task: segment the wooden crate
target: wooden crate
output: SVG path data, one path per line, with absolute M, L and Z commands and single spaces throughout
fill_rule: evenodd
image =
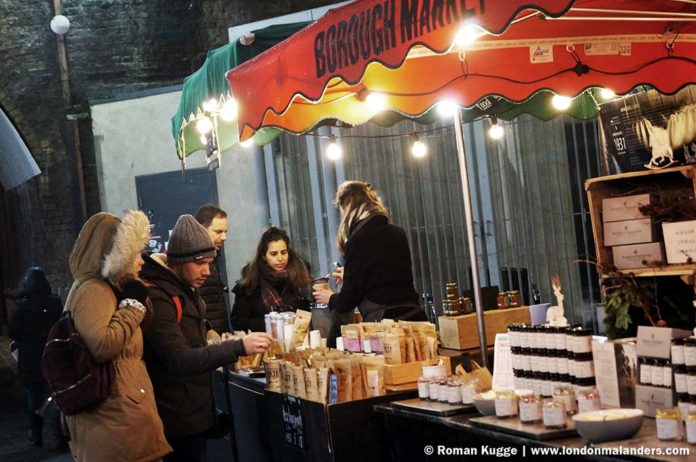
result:
M 398 385 L 409 384 L 417 382 L 422 373 L 422 367 L 436 365 L 442 360 L 448 376 L 452 374 L 451 367 L 451 362 L 449 357 L 443 356 L 423 361 L 398 364 L 388 364 L 384 366 L 384 381 L 385 385 Z
M 445 316 L 439 317 L 440 338 L 442 347 L 461 350 L 479 348 L 479 340 L 476 313 L 452 317 Z M 488 346 L 494 345 L 496 333 L 506 333 L 508 324 L 517 323 L 529 323 L 531 319 L 528 305 L 523 307 L 491 310 L 484 312 L 485 333 Z
M 613 265 L 612 248 L 605 245 L 602 211 L 602 200 L 605 199 L 646 193 L 682 191 L 696 196 L 696 164 L 658 170 L 650 170 L 620 174 L 589 179 L 585 182 L 596 253 L 596 262 L 601 266 Z M 696 265 L 670 265 L 659 268 L 641 268 L 629 269 L 638 276 L 671 275 L 689 274 L 696 269 Z

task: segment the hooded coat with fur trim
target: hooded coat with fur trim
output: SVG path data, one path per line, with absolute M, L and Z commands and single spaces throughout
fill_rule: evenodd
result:
M 128 273 L 147 240 L 147 218 L 140 212 L 131 212 L 122 219 L 107 213 L 99 213 L 92 216 L 82 228 L 70 256 L 70 269 L 75 280 L 66 301 L 66 308 L 71 311 L 77 329 L 96 361 L 104 362 L 112 361 L 116 371 L 116 378 L 109 397 L 95 408 L 67 417 L 72 455 L 76 461 L 97 462 L 103 461 L 118 462 L 150 461 L 159 459 L 172 450 L 165 438 L 162 423 L 157 413 L 152 385 L 142 358 L 143 350 L 143 338 L 140 326 L 144 313 L 134 308 L 125 307 L 118 309 L 119 291 L 108 282 Z

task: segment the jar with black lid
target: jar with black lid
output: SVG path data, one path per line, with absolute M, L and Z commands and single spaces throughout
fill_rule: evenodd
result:
M 574 347 L 573 351 L 579 354 L 592 353 L 591 341 L 592 343 L 592 330 L 588 329 L 581 329 L 583 328 L 574 330 L 573 338 L 574 342 Z
M 670 360 L 666 359 L 662 361 L 662 383 L 663 387 L 668 388 L 673 388 L 673 382 L 672 365 Z
M 544 374 L 548 374 L 550 372 L 549 369 L 548 359 L 547 354 L 545 349 L 539 349 L 538 352 L 539 367 L 539 371 Z
M 685 393 L 677 394 L 677 405 L 679 409 L 682 416 L 682 420 L 689 414 L 690 404 L 690 400 L 689 395 Z
M 593 375 L 592 377 L 582 378 L 577 379 L 575 383 L 576 387 L 592 387 L 596 385 L 596 379 Z
M 548 373 L 540 373 L 541 383 L 541 396 L 548 397 L 552 396 L 553 392 L 553 385 L 551 381 L 550 382 L 550 377 Z
M 696 367 L 696 338 L 690 337 L 685 339 L 684 344 L 684 362 L 687 367 Z

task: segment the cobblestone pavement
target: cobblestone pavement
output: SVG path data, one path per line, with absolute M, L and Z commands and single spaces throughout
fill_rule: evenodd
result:
M 28 440 L 29 426 L 28 419 L 25 408 L 26 401 L 23 389 L 16 375 L 16 364 L 9 351 L 10 340 L 5 336 L 0 336 L 0 462 L 31 462 L 38 461 L 67 462 L 73 460 L 68 452 L 54 450 L 55 445 L 51 437 L 48 422 L 44 428 L 44 447 L 40 448 L 36 447 Z

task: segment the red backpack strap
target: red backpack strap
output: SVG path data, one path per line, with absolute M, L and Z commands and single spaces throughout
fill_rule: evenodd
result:
M 180 297 L 179 296 L 171 295 L 171 297 L 176 309 L 176 323 L 179 324 L 182 318 L 183 310 Z M 151 281 L 142 280 L 146 287 L 151 288 L 159 288 L 159 286 Z
M 179 324 L 181 320 L 183 313 L 183 311 L 181 301 L 179 296 L 172 296 L 172 299 L 175 305 L 176 309 L 176 323 Z

